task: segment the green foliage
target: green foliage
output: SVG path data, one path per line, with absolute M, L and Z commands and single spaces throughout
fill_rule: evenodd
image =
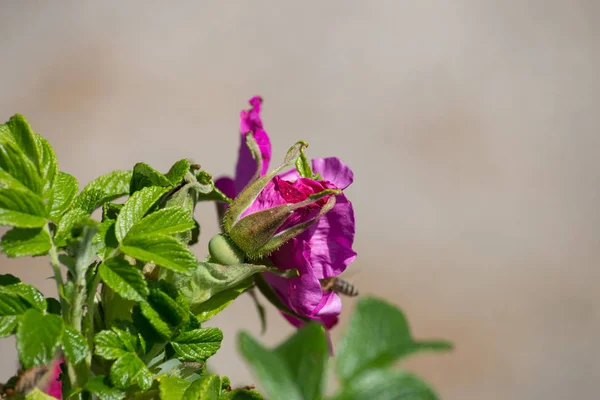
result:
M 65 326 L 64 329 L 61 340 L 62 344 L 62 348 L 66 358 L 68 360 L 74 364 L 78 363 L 85 359 L 88 355 L 89 351 L 85 338 L 81 333 L 69 326 Z
M 43 228 L 17 228 L 15 227 L 8 231 L 2 238 L 0 243 L 2 247 L 2 251 L 9 257 L 36 256 L 47 254 L 52 245 L 51 239 L 47 230 Z
M 46 301 L 41 293 L 36 289 L 29 285 L 21 283 L 19 279 L 11 275 L 0 275 L 0 337 L 5 337 L 14 333 L 19 322 L 19 317 L 23 315 L 29 309 L 37 310 L 41 312 L 45 311 L 47 307 Z
M 399 309 L 392 305 L 373 298 L 366 298 L 359 301 L 357 308 L 349 324 L 348 331 L 341 340 L 337 350 L 336 367 L 339 377 L 346 383 L 352 380 L 361 371 L 365 369 L 386 367 L 400 358 L 415 352 L 429 350 L 446 351 L 452 348 L 451 344 L 445 341 L 419 341 L 413 339 L 405 316 Z M 366 347 L 364 343 L 370 343 Z
M 199 263 L 193 253 L 183 244 L 177 239 L 167 235 L 155 234 L 130 237 L 119 247 L 120 251 L 129 256 L 138 259 L 147 263 L 152 263 L 181 274 L 191 275 L 194 271 Z
M 126 395 L 125 392 L 113 387 L 107 377 L 99 375 L 89 380 L 85 386 L 85 390 L 97 396 L 101 400 L 120 400 L 124 399 Z
M 25 396 L 25 400 L 57 400 L 52 396 L 48 395 L 36 388 L 35 387 L 32 391 Z
M 367 371 L 351 381 L 344 387 L 342 392 L 335 397 L 335 400 L 365 400 L 369 399 L 396 400 L 437 400 L 438 398 L 434 391 L 424 382 L 416 376 L 406 372 L 400 371 L 393 371 L 382 369 L 372 369 Z
M 112 258 L 104 261 L 99 267 L 98 272 L 103 282 L 122 297 L 129 300 L 136 301 L 144 301 L 149 294 L 149 290 L 146 282 L 141 272 L 123 259 L 117 258 Z
M 251 363 L 251 367 L 256 375 L 262 383 L 265 393 L 271 398 L 277 398 L 280 394 L 284 393 L 287 399 L 294 400 L 303 400 L 302 393 L 294 381 L 293 375 L 286 364 L 284 360 L 273 351 L 270 351 L 259 344 L 246 333 L 242 333 L 239 338 L 239 347 L 244 358 Z
M 105 330 L 96 335 L 94 341 L 96 346 L 95 353 L 107 360 L 115 360 L 110 369 L 110 380 L 115 387 L 122 389 L 126 389 L 132 385 L 136 385 L 144 391 L 149 389 L 152 384 L 152 375 L 146 365 L 139 356 L 138 353 L 143 353 L 145 345 L 140 337 L 128 331 L 115 328 L 111 331 Z
M 78 191 L 78 184 L 76 179 L 72 176 L 63 172 L 59 172 L 56 178 L 50 200 L 50 216 L 56 223 L 60 222 L 60 219 L 65 211 L 69 209 Z
M 95 179 L 86 185 L 82 191 L 74 198 L 73 207 L 84 211 L 90 214 L 96 209 L 105 203 L 126 195 L 129 193 L 129 187 L 132 175 L 132 171 L 115 171 Z
M 437 400 L 437 396 L 427 384 L 414 375 L 405 372 L 390 370 L 391 363 L 402 357 L 419 350 L 448 350 L 452 346 L 446 341 L 417 341 L 412 339 L 405 317 L 399 309 L 383 301 L 373 298 L 364 298 L 359 301 L 346 333 L 341 340 L 336 359 L 337 376 L 341 383 L 341 389 L 332 399 L 340 400 L 402 399 L 413 400 Z M 310 323 L 299 330 L 284 343 L 272 350 L 265 349 L 247 334 L 243 332 L 239 338 L 240 350 L 263 385 L 265 392 L 274 399 L 282 393 L 292 398 L 305 399 L 321 399 L 325 396 L 323 384 L 327 362 L 328 348 L 324 330 L 318 324 Z
M 151 187 L 147 187 L 135 193 L 126 201 L 117 218 L 115 229 L 117 239 L 121 244 L 124 240 L 131 227 L 135 225 L 166 192 L 165 188 L 153 186 Z
M 310 323 L 302 328 L 285 342 L 276 348 L 275 352 L 286 364 L 292 376 L 293 381 L 295 382 L 304 399 L 320 399 L 324 386 L 324 378 L 329 352 L 328 343 L 322 326 L 315 323 Z
M 184 361 L 203 362 L 217 352 L 221 345 L 223 337 L 222 332 L 217 328 L 201 328 L 182 333 L 171 342 L 171 345 L 180 360 Z
M 174 274 L 168 274 L 166 279 L 179 288 L 189 303 L 191 311 L 196 314 L 209 312 L 221 306 L 224 300 L 211 303 L 214 308 L 208 309 L 206 305 L 202 305 L 214 296 L 222 292 L 233 289 L 239 293 L 252 285 L 251 277 L 256 274 L 267 270 L 266 266 L 251 264 L 243 264 L 227 266 L 206 262 L 202 262 L 194 271 L 192 277 L 186 277 Z M 231 293 L 225 297 L 233 295 Z
M 145 163 L 138 163 L 129 171 L 113 171 L 89 182 L 79 194 L 77 178 L 61 171 L 51 145 L 33 130 L 22 116 L 16 115 L 0 128 L 0 225 L 11 227 L 0 240 L 1 252 L 10 257 L 49 255 L 60 300 L 45 297 L 35 288 L 10 275 L 0 275 L 0 338 L 15 334 L 19 358 L 24 369 L 48 364 L 62 356 L 66 359 L 62 368 L 63 398 L 82 400 L 158 399 L 259 400 L 263 395 L 251 388 L 231 388 L 230 380 L 207 372 L 207 360 L 220 349 L 224 336 L 219 328 L 201 326 L 245 292 L 250 292 L 264 323 L 264 309 L 254 294 L 256 286 L 275 307 L 306 322 L 310 321 L 286 308 L 262 274 L 267 271 L 288 279 L 299 275 L 297 270 L 278 271 L 263 257 L 309 226 L 311 221 L 273 236 L 282 221 L 299 205 L 283 206 L 239 220 L 239 216 L 274 175 L 294 165 L 301 177 L 316 178 L 304 153 L 307 143 L 299 142 L 289 150 L 282 165 L 264 177 L 257 177 L 234 201 L 215 188 L 211 175 L 186 159 L 178 160 L 165 175 Z M 421 350 L 448 350 L 451 344 L 443 341 L 421 341 L 413 339 L 403 313 L 391 305 L 375 299 L 361 300 L 339 347 L 335 366 L 341 386 L 334 400 L 388 399 L 433 400 L 437 398 L 431 388 L 416 376 L 391 369 L 396 361 Z M 330 347 L 323 327 L 310 322 L 276 348 L 268 350 L 245 333 L 240 336 L 239 346 L 270 398 L 323 400 Z M 231 205 L 223 220 L 224 234 L 211 239 L 209 246 L 210 257 L 200 263 L 188 246 L 197 242 L 201 227 L 194 218 L 195 205 L 202 200 Z M 246 140 L 258 166 L 262 164 L 259 148 L 251 133 Z M 308 198 L 306 204 L 339 192 L 330 189 Z M 36 388 L 24 398 L 35 400 L 50 398 Z M 317 217 L 332 209 L 336 198 L 332 195 Z M 102 221 L 95 221 L 91 214 L 102 206 Z M 248 247 L 240 250 L 241 235 Z
M 63 331 L 63 321 L 61 317 L 53 314 L 44 314 L 34 308 L 26 310 L 20 319 L 16 334 L 20 360 L 22 365 L 26 368 L 30 368 L 36 365 L 45 364 L 51 361 L 54 356 L 56 350 L 60 343 Z

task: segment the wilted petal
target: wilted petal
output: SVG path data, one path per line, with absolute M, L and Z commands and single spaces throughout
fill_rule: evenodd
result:
M 354 176 L 352 170 L 344 164 L 336 157 L 331 157 L 327 158 L 318 158 L 312 159 L 312 167 L 315 174 L 320 174 L 324 180 L 326 180 L 330 182 L 340 189 L 345 189 L 353 182 Z

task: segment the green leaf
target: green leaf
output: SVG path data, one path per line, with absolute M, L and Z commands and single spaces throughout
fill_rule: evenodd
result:
M 263 389 L 268 398 L 280 398 L 284 393 L 287 400 L 302 400 L 303 397 L 299 389 L 295 384 L 293 375 L 286 362 L 277 355 L 277 353 L 266 349 L 254 340 L 249 334 L 242 332 L 238 337 L 239 348 L 243 356 L 249 364 L 252 370 L 262 384 Z
M 189 309 L 185 303 L 179 302 L 177 300 L 178 294 L 173 286 L 162 285 L 152 289 L 148 298 L 149 304 L 160 314 L 162 319 L 174 327 L 181 326 L 189 321 Z
M 14 316 L 18 316 L 24 313 L 28 309 L 32 307 L 28 302 L 21 298 L 17 295 L 11 292 L 0 291 L 0 316 L 5 317 Z
M 58 173 L 58 164 L 55 152 L 49 142 L 44 138 L 38 134 L 34 134 L 34 138 L 38 150 L 39 158 L 38 168 L 39 174 L 43 183 L 44 194 L 47 195 L 52 189 L 56 181 Z
M 132 175 L 132 171 L 115 171 L 97 178 L 90 182 L 79 195 L 75 197 L 73 204 L 74 207 L 85 211 L 89 214 L 106 202 L 111 201 L 117 198 L 128 194 L 130 182 Z
M 0 286 L 0 294 L 10 295 L 17 296 L 23 300 L 27 303 L 27 307 L 33 307 L 41 312 L 45 312 L 47 307 L 47 303 L 44 297 L 39 290 L 32 286 L 21 282 L 18 282 L 13 284 L 3 285 Z
M 161 378 L 159 386 L 160 400 L 181 400 L 191 383 L 184 379 L 180 378 L 176 376 L 166 376 Z
M 95 345 L 95 354 L 100 356 L 108 360 L 113 360 L 127 353 L 135 350 L 125 344 L 116 332 L 109 330 L 103 330 L 95 335 L 94 341 Z
M 95 376 L 88 381 L 85 386 L 85 390 L 91 393 L 96 395 L 100 400 L 120 400 L 125 399 L 126 393 L 116 388 L 112 387 L 105 376 Z
M 229 266 L 225 266 L 213 263 L 202 262 L 194 271 L 192 277 L 185 277 L 172 274 L 168 274 L 168 280 L 176 286 L 188 300 L 191 311 L 195 314 L 204 310 L 198 306 L 222 291 L 236 287 L 253 275 L 264 271 L 268 268 L 266 266 L 250 264 L 241 264 Z
M 23 116 L 17 114 L 10 119 L 6 125 L 0 126 L 0 142 L 4 142 L 4 146 L 12 147 L 23 155 L 25 159 L 33 168 L 27 168 L 31 174 L 30 179 L 35 174 L 39 184 L 40 191 L 35 190 L 30 187 L 35 193 L 46 193 L 52 188 L 58 169 L 55 153 L 49 143 L 42 137 L 32 131 L 28 123 Z M 36 189 L 38 188 L 38 184 L 36 184 Z
M 156 234 L 168 235 L 188 231 L 194 227 L 195 223 L 189 211 L 181 207 L 171 207 L 159 210 L 148 215 L 131 227 L 128 235 L 133 236 L 138 236 Z
M 47 216 L 46 207 L 40 195 L 33 192 L 12 176 L 6 171 L 0 170 L 0 224 L 15 226 L 26 228 L 31 227 L 40 227 L 45 225 Z
M 241 294 L 251 286 L 253 282 L 250 278 L 242 282 L 237 286 L 218 293 L 205 302 L 195 305 L 191 310 L 200 322 L 205 322 L 216 315 L 223 310 Z
M 402 312 L 392 304 L 373 298 L 362 298 L 359 302 L 347 329 L 338 346 L 336 364 L 338 376 L 343 382 L 347 383 L 363 370 L 387 366 L 403 356 L 422 350 L 437 350 L 444 351 L 453 348 L 450 343 L 443 341 L 416 341 L 412 338 L 407 320 Z
M 0 274 L 0 286 L 6 286 L 15 284 L 21 282 L 21 280 L 15 276 L 11 274 Z
M 149 303 L 141 303 L 134 308 L 133 315 L 133 320 L 136 326 L 140 326 L 141 332 L 149 339 L 153 339 L 157 341 L 162 340 L 169 340 L 173 333 L 171 326 L 161 318 L 161 316 Z M 156 336 L 159 339 L 155 339 Z
M 0 138 L 11 142 L 18 147 L 36 167 L 39 169 L 40 157 L 34 134 L 29 124 L 23 116 L 19 114 L 15 114 L 6 124 L 0 126 Z
M 25 396 L 25 400 L 56 400 L 55 397 L 48 395 L 41 391 L 37 388 L 35 388 Z
M 99 267 L 98 272 L 104 283 L 110 287 L 115 292 L 125 299 L 135 301 L 144 301 L 148 295 L 149 291 L 144 277 L 140 271 L 123 259 L 111 258 L 103 262 Z
M 17 315 L 10 315 L 8 316 L 0 316 L 0 338 L 7 337 L 14 333 L 18 323 Z
M 61 315 L 61 305 L 59 301 L 57 299 L 49 297 L 50 298 L 46 298 L 47 305 L 46 312 L 58 315 Z
M 212 374 L 203 376 L 199 379 L 191 383 L 181 398 L 183 400 L 195 400 L 199 399 L 206 400 L 218 400 L 221 391 L 220 388 L 220 378 L 216 375 Z
M 17 329 L 17 347 L 19 351 L 20 360 L 24 368 L 30 368 L 36 365 L 45 364 L 52 360 L 61 338 L 63 330 L 63 321 L 61 317 L 53 314 L 44 315 L 35 309 L 29 309 L 23 315 Z
M 17 146 L 14 142 L 7 140 L 0 139 L 0 169 L 9 175 L 33 193 L 41 196 L 43 192 L 43 184 L 40 178 L 38 169 L 34 163 Z M 3 126 L 0 126 L 1 131 Z
M 301 390 L 304 400 L 321 399 L 324 388 L 325 374 L 329 352 L 329 345 L 323 327 L 319 324 L 313 322 L 304 326 L 276 349 L 276 353 L 281 359 L 285 361 L 297 386 Z
M 264 400 L 263 396 L 255 390 L 250 390 L 242 388 L 243 389 L 238 389 L 223 393 L 220 399 L 225 400 Z
M 13 228 L 6 233 L 2 238 L 1 242 L 2 250 L 8 257 L 35 256 L 42 255 L 48 253 L 52 245 L 50 237 L 46 229 L 42 228 Z
M 200 193 L 211 190 L 210 186 L 202 185 L 197 182 L 191 182 L 186 184 L 181 187 L 174 193 L 170 195 L 166 204 L 167 207 L 172 207 L 176 206 L 183 207 L 191 213 L 193 210 L 198 197 Z
M 70 206 L 78 191 L 78 184 L 76 179 L 72 176 L 63 172 L 59 172 L 53 186 L 49 204 L 50 204 L 50 216 L 55 222 L 59 222 L 62 215 Z
M 98 227 L 98 232 L 94 240 L 94 245 L 97 246 L 97 253 L 100 258 L 104 259 L 112 254 L 113 250 L 117 248 L 119 244 L 116 238 L 115 231 L 115 220 L 107 219 L 101 223 Z
M 126 353 L 118 358 L 113 364 L 110 369 L 110 378 L 112 383 L 117 387 L 125 390 L 136 383 L 142 391 L 148 390 L 152 384 L 153 376 L 142 360 L 135 353 Z
M 63 349 L 65 356 L 69 362 L 76 364 L 80 362 L 87 357 L 89 351 L 86 340 L 83 335 L 75 330 L 69 326 L 65 326 L 61 340 Z
M 155 264 L 182 274 L 191 275 L 198 265 L 198 261 L 192 252 L 184 245 L 174 238 L 166 235 L 153 235 L 149 236 L 135 236 L 127 239 L 119 248 L 125 255 L 147 262 L 152 262 Z
M 136 192 L 146 187 L 158 186 L 161 187 L 167 187 L 171 186 L 171 182 L 165 175 L 159 172 L 146 163 L 140 162 L 135 165 L 133 169 L 133 174 L 130 186 L 130 194 L 132 195 Z
M 121 244 L 132 226 L 142 219 L 142 218 L 159 199 L 166 193 L 167 189 L 155 186 L 153 187 L 147 187 L 135 193 L 126 201 L 117 218 L 117 221 L 115 227 L 116 237 Z
M 55 236 L 54 241 L 56 246 L 63 247 L 66 245 L 69 240 L 73 238 L 73 230 L 74 228 L 87 222 L 90 218 L 90 213 L 84 210 L 78 208 L 74 208 L 69 211 L 63 215 L 58 226 Z
M 190 163 L 188 159 L 183 159 L 178 161 L 170 168 L 169 172 L 165 175 L 172 185 L 176 185 L 180 184 L 183 179 L 190 169 Z
M 216 328 L 202 328 L 182 333 L 170 343 L 176 354 L 178 359 L 182 361 L 203 362 L 216 353 L 220 347 L 223 339 L 223 335 L 220 329 Z
M 437 400 L 438 398 L 433 390 L 425 383 L 417 377 L 406 372 L 377 369 L 373 369 L 367 371 L 351 381 L 342 389 L 342 393 L 335 397 L 335 400 L 371 400 L 375 399 L 388 400 Z

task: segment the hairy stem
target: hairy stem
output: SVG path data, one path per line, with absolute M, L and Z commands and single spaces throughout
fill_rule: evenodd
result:
M 58 254 L 57 249 L 54 243 L 52 235 L 49 228 L 48 224 L 44 225 L 44 229 L 51 239 L 51 247 L 49 251 L 50 261 L 54 273 L 54 277 L 57 285 L 59 296 L 62 299 L 60 295 L 63 282 L 62 275 L 60 269 L 60 264 L 58 258 Z
M 88 295 L 86 307 L 87 308 L 87 312 L 85 316 L 85 321 L 84 326 L 87 327 L 87 342 L 91 349 L 93 343 L 94 329 L 94 312 L 95 310 L 94 301 L 96 297 L 99 283 L 100 283 L 100 276 L 97 269 L 96 269 L 92 283 Z M 88 359 L 88 365 L 91 361 L 91 356 L 89 361 Z

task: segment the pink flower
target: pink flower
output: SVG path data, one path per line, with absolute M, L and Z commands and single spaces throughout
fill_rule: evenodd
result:
M 356 253 L 352 250 L 355 228 L 354 212 L 350 201 L 339 191 L 349 186 L 353 180 L 353 172 L 337 158 L 312 159 L 313 172 L 319 179 L 301 177 L 295 169 L 274 176 L 265 186 L 248 208 L 241 213 L 238 220 L 265 210 L 274 210 L 283 205 L 299 205 L 290 214 L 281 219 L 273 229 L 274 236 L 304 224 L 306 228 L 268 256 L 279 270 L 298 269 L 300 277 L 287 279 L 268 272 L 265 277 L 286 306 L 300 316 L 319 321 L 328 329 L 336 325 L 341 309 L 341 301 L 337 294 L 322 289 L 321 280 L 339 276 L 356 257 Z M 235 179 L 221 177 L 215 185 L 228 196 L 235 198 L 250 181 L 256 172 L 257 165 L 246 144 L 246 133 L 250 130 L 254 135 L 262 156 L 261 177 L 267 173 L 271 152 L 270 139 L 264 130 L 260 115 L 261 100 L 258 96 L 250 100 L 252 108 L 241 113 L 241 131 L 242 137 Z M 285 318 L 298 327 L 303 322 L 286 314 Z M 335 204 L 331 209 L 325 208 L 330 196 L 335 196 Z M 326 190 L 337 192 L 317 198 L 319 193 L 330 193 Z

